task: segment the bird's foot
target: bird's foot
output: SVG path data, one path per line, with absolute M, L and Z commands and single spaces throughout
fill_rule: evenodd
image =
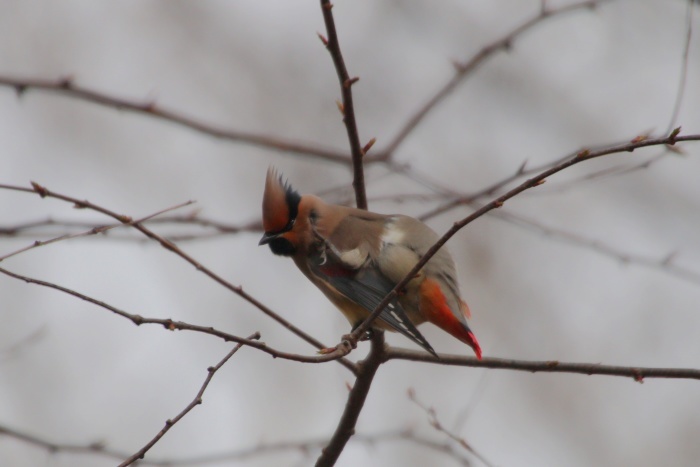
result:
M 374 329 L 370 328 L 368 330 L 363 333 L 363 335 L 358 338 L 358 341 L 364 341 L 371 340 L 374 334 L 373 330 Z M 364 321 L 359 321 L 353 325 L 352 329 L 353 333 L 363 322 Z M 348 339 L 346 338 L 351 335 L 346 335 L 342 338 L 344 339 Z
M 355 349 L 357 346 L 357 340 L 350 334 L 346 334 L 341 337 L 341 343 L 337 346 L 326 348 L 319 349 L 317 353 L 323 355 L 329 354 L 337 351 L 339 347 L 343 346 L 349 349 Z M 368 338 L 364 337 L 359 340 L 365 340 Z

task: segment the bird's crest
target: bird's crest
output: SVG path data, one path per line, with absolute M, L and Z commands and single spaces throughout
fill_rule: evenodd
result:
M 271 166 L 267 172 L 263 202 L 263 225 L 265 232 L 270 233 L 282 232 L 290 230 L 298 214 L 298 208 L 301 198 L 298 192 L 294 190 L 290 184 Z

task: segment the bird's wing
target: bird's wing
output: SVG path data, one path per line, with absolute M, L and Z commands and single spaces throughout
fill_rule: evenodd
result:
M 310 269 L 317 276 L 328 283 L 344 296 L 371 312 L 375 309 L 396 284 L 387 278 L 373 263 L 372 259 L 360 247 L 347 251 L 340 251 L 331 244 L 328 240 L 322 239 L 323 243 L 317 253 L 310 257 Z M 432 347 L 409 319 L 395 296 L 377 318 L 419 345 L 432 354 L 437 355 Z

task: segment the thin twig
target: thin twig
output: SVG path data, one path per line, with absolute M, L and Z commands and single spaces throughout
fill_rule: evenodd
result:
M 678 88 L 677 89 L 676 98 L 667 130 L 667 133 L 671 131 L 675 127 L 681 109 L 686 88 L 686 84 L 688 71 L 689 55 L 691 41 L 693 28 L 693 15 L 694 9 L 692 0 L 687 1 L 686 24 L 686 34 L 683 52 Z
M 168 431 L 195 407 L 203 403 L 203 395 L 215 374 L 244 344 L 237 344 L 219 363 L 214 366 L 207 369 L 208 374 L 194 399 L 179 413 L 173 418 L 166 421 L 163 428 L 147 443 L 136 452 L 121 463 L 118 467 L 126 467 L 132 464 L 138 460 L 143 459 L 145 455 Z M 250 340 L 260 339 L 260 333 L 255 333 L 246 338 Z
M 384 355 L 385 360 L 404 360 L 431 363 L 437 363 L 452 366 L 515 370 L 535 373 L 539 372 L 548 373 L 565 373 L 589 375 L 605 375 L 631 378 L 640 383 L 647 378 L 700 380 L 700 369 L 686 368 L 659 368 L 624 366 L 616 366 L 593 363 L 578 363 L 562 362 L 554 360 L 548 361 L 531 361 L 510 359 L 490 358 L 484 357 L 481 361 L 475 358 L 462 355 L 442 354 L 437 358 L 425 352 L 396 348 L 391 347 Z
M 172 241 L 209 239 L 214 237 L 247 232 L 262 232 L 262 223 L 258 220 L 242 224 L 232 224 L 202 217 L 195 211 L 190 214 L 166 216 L 161 216 L 142 222 L 151 225 L 156 224 L 160 226 L 170 224 L 191 226 L 211 229 L 211 232 L 184 234 L 175 233 L 168 236 Z M 105 225 L 95 222 L 67 220 L 59 220 L 51 218 L 41 220 L 32 221 L 6 226 L 0 226 L 0 236 L 17 238 L 40 237 L 55 234 L 53 227 L 68 230 L 101 228 Z M 110 239 L 131 240 L 131 237 L 121 237 L 110 235 Z M 45 227 L 46 230 L 34 231 Z M 62 235 L 72 235 L 72 233 L 65 233 Z
M 87 231 L 71 234 L 66 234 L 43 241 L 36 241 L 29 245 L 20 249 L 0 257 L 0 262 L 6 259 L 29 250 L 61 241 L 76 238 L 104 233 L 115 228 L 124 226 L 124 223 L 110 225 L 96 226 Z M 195 201 L 189 201 L 167 208 L 155 213 L 151 214 L 133 222 L 134 223 L 141 223 L 149 220 L 164 213 L 171 211 L 193 204 Z
M 477 458 L 488 467 L 493 467 L 493 464 L 471 446 L 464 438 L 457 435 L 444 427 L 438 418 L 436 410 L 432 407 L 428 407 L 419 401 L 416 396 L 414 388 L 410 388 L 408 391 L 408 398 L 428 415 L 430 425 L 439 432 L 444 434 L 449 438 L 456 442 L 466 450 Z
M 327 33 L 327 38 L 321 38 L 332 58 L 341 88 L 343 121 L 345 125 L 351 150 L 354 176 L 353 181 L 357 207 L 361 209 L 367 209 L 367 203 L 364 179 L 363 159 L 365 151 L 360 140 L 356 120 L 352 92 L 352 85 L 360 78 L 351 78 L 347 70 L 340 47 L 332 11 L 333 5 L 329 0 L 321 0 L 321 8 Z
M 299 451 L 306 454 L 310 451 L 319 450 L 329 442 L 328 438 L 319 438 L 297 441 L 285 441 L 265 443 L 241 449 L 202 456 L 193 457 L 155 459 L 151 458 L 140 460 L 136 464 L 141 465 L 169 467 L 188 465 L 193 465 L 197 466 L 228 461 L 239 461 L 268 454 L 289 451 Z M 45 450 L 51 454 L 71 454 L 90 455 L 123 461 L 129 454 L 107 448 L 103 443 L 99 442 L 84 444 L 73 444 L 52 442 L 7 426 L 0 425 L 0 436 L 6 436 Z M 351 442 L 362 443 L 371 446 L 384 442 L 401 442 L 420 445 L 437 452 L 443 453 L 466 467 L 470 465 L 469 461 L 449 443 L 439 443 L 418 435 L 409 429 L 403 429 L 372 433 L 359 433 L 352 437 Z
M 137 314 L 133 314 L 81 293 L 54 283 L 22 275 L 0 268 L 0 273 L 25 282 L 53 289 L 70 295 L 108 310 L 131 321 L 136 325 L 151 324 L 159 325 L 170 331 L 180 330 L 198 332 L 218 337 L 222 339 L 258 349 L 276 358 L 307 363 L 322 363 L 338 359 L 348 354 L 351 350 L 347 345 L 341 344 L 332 352 L 314 356 L 306 356 L 280 351 L 272 348 L 263 342 L 244 338 L 218 330 L 212 327 L 196 325 L 170 319 L 154 318 L 147 318 Z M 348 362 L 349 369 L 353 370 L 354 366 L 353 362 Z
M 502 37 L 490 44 L 484 47 L 470 59 L 464 62 L 455 64 L 455 75 L 446 83 L 421 107 L 405 122 L 397 134 L 378 155 L 387 160 L 430 112 L 442 101 L 468 76 L 489 58 L 494 56 L 496 52 L 509 50 L 515 40 L 524 33 L 546 19 L 576 10 L 585 8 L 592 9 L 607 0 L 594 0 L 581 2 L 554 9 L 541 8 L 536 16 L 524 22 Z
M 680 266 L 674 263 L 676 256 L 675 252 L 669 253 L 660 258 L 655 258 L 621 251 L 601 241 L 588 238 L 576 233 L 544 225 L 519 214 L 505 211 L 498 211 L 493 213 L 495 218 L 500 219 L 531 230 L 539 232 L 554 239 L 585 248 L 608 257 L 619 260 L 622 264 L 633 264 L 664 272 L 696 285 L 700 285 L 700 272 Z

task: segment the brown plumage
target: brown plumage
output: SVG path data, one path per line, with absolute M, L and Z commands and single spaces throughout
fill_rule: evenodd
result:
M 313 195 L 300 196 L 272 169 L 268 169 L 263 204 L 263 224 L 265 232 L 259 244 L 268 244 L 275 255 L 291 256 L 297 266 L 340 310 L 353 326 L 358 326 L 438 239 L 438 235 L 422 222 L 404 215 L 384 215 L 338 205 L 330 205 Z M 455 265 L 447 249 L 443 247 L 426 264 L 404 289 L 387 307 L 373 325 L 378 328 L 399 332 L 435 355 L 435 351 L 415 327 L 428 320 L 472 347 L 479 359 L 482 351 L 466 321 L 470 311 L 461 297 L 457 283 Z

